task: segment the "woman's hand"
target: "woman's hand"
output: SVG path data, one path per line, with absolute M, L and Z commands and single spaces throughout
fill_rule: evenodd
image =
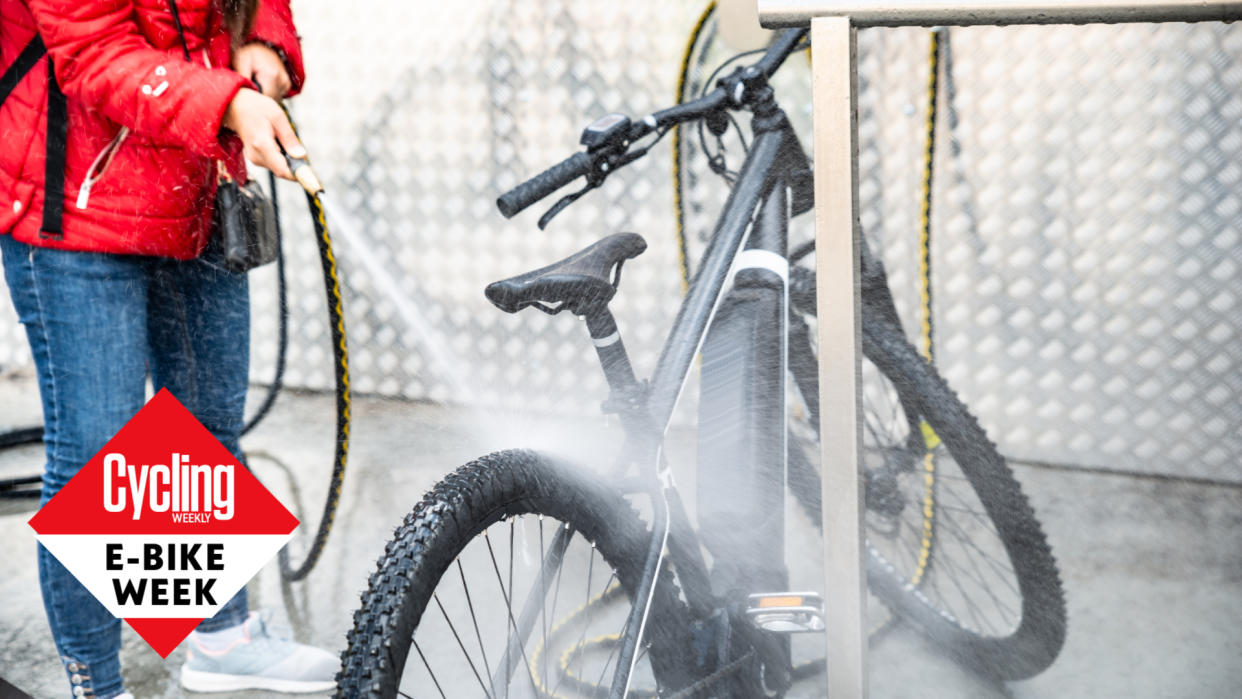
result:
M 254 90 L 243 88 L 235 96 L 229 105 L 223 121 L 223 126 L 236 132 L 243 142 L 245 156 L 250 162 L 268 169 L 281 178 L 292 180 L 293 176 L 280 149 L 282 145 L 286 154 L 294 158 L 306 158 L 306 152 L 294 132 L 283 110 L 274 100 Z
M 233 69 L 244 77 L 259 84 L 264 94 L 274 99 L 282 99 L 291 87 L 291 81 L 284 63 L 276 51 L 263 43 L 250 43 L 238 49 L 233 55 Z

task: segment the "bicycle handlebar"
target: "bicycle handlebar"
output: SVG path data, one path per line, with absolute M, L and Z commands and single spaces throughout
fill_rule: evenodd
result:
M 519 212 L 556 191 L 579 177 L 587 175 L 592 170 L 593 164 L 592 158 L 587 153 L 579 152 L 519 185 L 497 199 L 497 205 L 500 211 L 506 218 L 510 218 Z
M 783 63 L 806 35 L 807 29 L 793 29 L 782 32 L 777 38 L 769 49 L 759 61 L 753 65 L 770 78 Z
M 699 119 L 729 106 L 742 107 L 741 94 L 733 94 L 721 85 L 698 99 L 656 112 L 630 126 L 620 152 L 601 149 L 577 153 L 513 188 L 497 199 L 497 207 L 506 218 L 510 218 L 578 178 L 589 175 L 598 169 L 601 177 L 640 156 L 628 157 L 623 151 L 632 143 L 656 131 Z M 742 78 L 761 76 L 769 79 L 783 63 L 806 35 L 806 29 L 792 29 L 782 32 L 760 60 L 746 70 Z M 734 85 L 745 86 L 741 81 Z

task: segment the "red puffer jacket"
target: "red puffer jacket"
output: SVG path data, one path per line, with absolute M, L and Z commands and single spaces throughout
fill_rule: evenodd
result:
M 193 61 L 186 62 L 167 0 L 0 0 L 0 68 L 7 68 L 38 32 L 46 46 L 68 106 L 62 238 L 42 236 L 48 93 L 47 58 L 41 59 L 0 106 L 0 231 L 35 246 L 88 251 L 150 255 L 190 259 L 200 254 L 209 234 L 219 161 L 224 161 L 233 173 L 244 173 L 239 139 L 220 128 L 229 102 L 248 80 L 230 70 L 230 40 L 213 0 L 176 0 Z M 261 0 L 251 39 L 271 45 L 282 53 L 296 93 L 305 76 L 288 0 Z

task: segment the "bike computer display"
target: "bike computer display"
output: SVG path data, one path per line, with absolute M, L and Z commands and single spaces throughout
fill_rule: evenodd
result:
M 584 130 L 580 139 L 580 144 L 590 149 L 604 145 L 610 142 L 616 137 L 627 132 L 631 123 L 629 117 L 618 113 L 613 113 L 600 118 L 588 125 Z

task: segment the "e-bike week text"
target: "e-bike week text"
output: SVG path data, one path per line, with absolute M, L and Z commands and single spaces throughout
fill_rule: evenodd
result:
M 139 520 L 145 508 L 152 512 L 170 512 L 174 522 L 195 523 L 209 523 L 213 515 L 220 520 L 230 520 L 234 514 L 234 473 L 232 464 L 190 464 L 188 455 L 172 453 L 171 464 L 129 464 L 121 453 L 108 453 L 104 458 L 103 496 L 105 509 L 109 512 L 118 513 L 132 507 L 132 519 Z

